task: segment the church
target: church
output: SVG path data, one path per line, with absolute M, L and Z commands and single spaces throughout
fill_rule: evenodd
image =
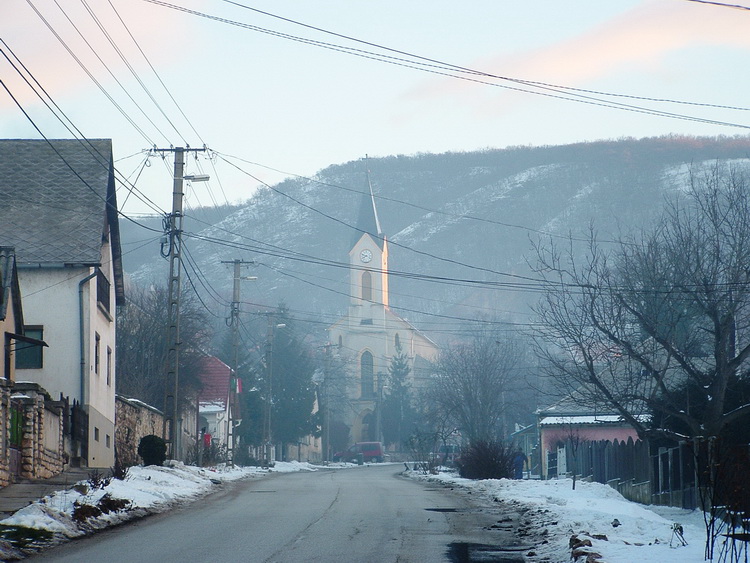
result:
M 380 441 L 382 436 L 377 405 L 382 401 L 392 356 L 400 349 L 407 356 L 410 369 L 409 379 L 410 387 L 416 391 L 429 375 L 429 366 L 436 360 L 438 349 L 436 345 L 407 321 L 394 313 L 389 307 L 388 241 L 381 228 L 371 184 L 368 176 L 366 191 L 363 195 L 349 257 L 350 283 L 348 313 L 329 328 L 330 343 L 347 359 L 348 378 L 347 389 L 348 403 L 343 422 L 349 427 L 351 442 Z

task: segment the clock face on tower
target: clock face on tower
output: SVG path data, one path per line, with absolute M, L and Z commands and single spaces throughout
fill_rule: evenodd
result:
M 370 250 L 364 249 L 360 254 L 360 259 L 363 263 L 367 263 L 371 261 L 372 259 L 372 253 Z

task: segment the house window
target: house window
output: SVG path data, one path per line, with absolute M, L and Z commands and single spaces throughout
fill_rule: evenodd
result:
M 100 374 L 100 358 L 101 338 L 99 333 L 95 333 L 95 348 L 94 369 L 96 374 Z
M 94 437 L 95 441 L 99 442 L 99 429 L 100 428 L 96 427 L 94 429 Z
M 107 349 L 106 366 L 106 382 L 108 386 L 111 386 L 112 372 L 112 349 L 108 345 Z
M 368 351 L 365 351 L 361 357 L 360 364 L 361 398 L 371 398 L 374 394 L 374 363 L 372 354 Z
M 361 283 L 362 299 L 368 301 L 372 301 L 372 277 L 370 271 L 364 271 L 361 278 Z
M 110 448 L 111 446 L 111 439 L 109 434 L 106 434 L 105 437 L 105 444 L 107 448 Z
M 394 339 L 394 345 L 397 350 L 399 350 L 401 347 L 400 337 L 398 333 L 396 333 Z
M 97 270 L 97 274 L 96 278 L 97 282 L 97 301 L 108 313 L 110 310 L 110 282 L 102 272 L 101 270 Z
M 43 366 L 43 350 L 42 346 L 20 341 L 17 341 L 15 351 L 16 369 L 41 369 Z M 39 326 L 28 326 L 24 328 L 24 335 L 30 338 L 39 340 L 43 340 L 43 327 Z

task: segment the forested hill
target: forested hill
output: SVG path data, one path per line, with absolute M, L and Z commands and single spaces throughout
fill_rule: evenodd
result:
M 750 166 L 750 137 L 702 138 L 664 137 L 644 139 L 627 139 L 543 147 L 521 147 L 473 152 L 369 158 L 368 165 L 382 227 L 390 241 L 391 307 L 437 339 L 466 318 L 485 317 L 528 323 L 528 305 L 539 297 L 527 263 L 534 261 L 533 243 L 552 236 L 582 236 L 592 226 L 603 240 L 653 222 L 669 193 L 685 188 L 690 169 L 719 161 L 735 161 L 740 166 Z M 348 252 L 357 233 L 353 227 L 367 176 L 364 160 L 328 166 L 313 179 L 290 179 L 258 193 L 245 204 L 185 221 L 190 278 L 205 302 L 222 316 L 231 300 L 232 273 L 222 261 L 238 259 L 257 261 L 248 273 L 258 280 L 243 286 L 243 311 L 285 302 L 297 316 L 315 316 L 320 332 L 346 310 L 348 299 Z M 166 278 L 165 263 L 155 248 L 125 255 L 125 270 L 137 284 Z M 126 221 L 121 224 L 125 249 L 144 235 Z

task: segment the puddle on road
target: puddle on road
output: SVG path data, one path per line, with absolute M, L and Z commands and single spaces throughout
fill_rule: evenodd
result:
M 469 563 L 492 562 L 519 563 L 524 563 L 525 559 L 523 553 L 531 549 L 526 546 L 502 546 L 463 542 L 455 542 L 448 545 L 447 556 L 452 563 Z

